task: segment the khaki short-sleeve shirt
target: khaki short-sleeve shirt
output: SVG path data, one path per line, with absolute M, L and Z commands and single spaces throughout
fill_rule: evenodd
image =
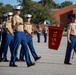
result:
M 13 33 L 12 24 L 12 22 L 8 21 L 6 21 L 4 27 L 9 29 L 10 32 Z M 9 33 L 7 30 L 6 33 Z
M 46 27 L 44 28 L 45 32 L 46 34 L 48 30 L 48 27 Z
M 23 25 L 18 25 L 20 23 L 23 23 L 23 20 L 20 16 L 16 15 L 13 17 L 13 24 L 14 26 L 17 25 L 19 26 L 17 26 L 16 31 L 23 31 L 21 32 L 25 31 L 23 29 Z
M 24 24 L 24 30 L 28 31 L 31 35 L 32 32 L 32 28 L 33 30 L 32 24 L 28 24 L 26 21 Z
M 70 23 L 69 27 L 70 33 L 71 35 L 75 35 L 76 37 L 76 24 L 72 23 Z

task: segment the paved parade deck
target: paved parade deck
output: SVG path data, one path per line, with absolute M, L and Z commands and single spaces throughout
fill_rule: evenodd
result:
M 60 47 L 59 47 L 58 51 L 53 50 L 49 49 L 48 48 L 48 44 L 47 43 L 43 43 L 43 36 L 41 36 L 41 43 L 37 43 L 37 39 L 35 35 L 34 38 L 33 38 L 36 51 L 42 58 L 36 62 L 36 65 L 28 68 L 25 62 L 17 62 L 15 63 L 19 66 L 17 67 L 9 67 L 9 62 L 0 62 L 0 75 L 76 75 L 76 56 L 75 54 L 73 61 L 71 58 L 72 65 L 66 65 L 63 63 L 64 61 L 65 54 L 67 42 L 66 39 L 66 37 L 63 37 L 61 43 Z M 9 51 L 8 54 L 8 59 L 10 59 L 10 51 L 8 50 Z M 34 60 L 32 56 L 31 57 L 31 58 L 34 63 Z

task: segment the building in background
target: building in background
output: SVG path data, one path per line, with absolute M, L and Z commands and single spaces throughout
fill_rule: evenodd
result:
M 65 27 L 65 29 L 72 20 L 72 16 L 73 18 L 75 16 L 76 18 L 76 4 L 74 5 L 73 5 L 60 9 L 57 10 L 53 12 L 55 13 L 53 13 L 56 19 L 60 24 L 56 25 L 60 27 Z

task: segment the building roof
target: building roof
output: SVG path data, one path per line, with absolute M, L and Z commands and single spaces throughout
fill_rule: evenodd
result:
M 76 10 L 76 8 L 75 8 L 72 10 Z
M 51 9 L 52 12 L 54 12 L 60 9 Z
M 63 14 L 63 13 L 68 12 L 76 8 L 76 4 L 69 6 L 63 8 L 56 11 L 54 12 L 59 12 L 59 14 Z M 62 12 L 62 11 L 63 11 L 64 12 Z

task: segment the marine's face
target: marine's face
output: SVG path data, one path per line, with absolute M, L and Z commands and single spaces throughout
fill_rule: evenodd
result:
M 5 17 L 6 22 L 8 19 L 8 17 Z
M 21 11 L 19 10 L 17 10 L 16 13 L 18 15 L 20 15 Z
M 12 20 L 12 15 L 10 17 Z
M 31 20 L 31 18 L 27 18 L 27 21 L 30 22 Z
M 13 19 L 12 18 L 12 15 L 8 17 L 9 20 Z
M 32 18 L 28 18 L 29 22 L 31 19 Z

